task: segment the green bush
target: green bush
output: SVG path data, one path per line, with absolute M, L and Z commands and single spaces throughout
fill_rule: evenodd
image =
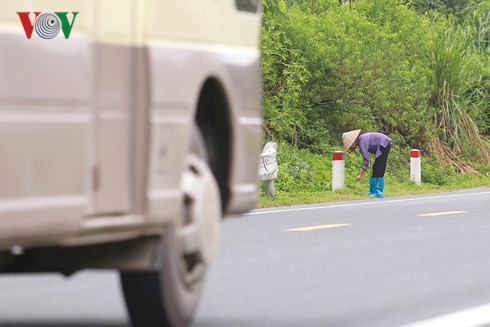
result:
M 331 189 L 331 153 L 319 154 L 315 154 L 303 149 L 296 148 L 286 143 L 278 143 L 278 153 L 277 157 L 279 170 L 278 178 L 275 183 L 277 192 L 298 192 L 302 191 L 321 192 L 326 191 Z
M 308 192 L 324 193 L 331 191 L 331 157 L 333 150 L 341 150 L 341 133 L 353 129 L 362 128 L 363 132 L 378 131 L 386 133 L 394 140 L 387 167 L 387 185 L 396 185 L 399 190 L 410 187 L 409 174 L 410 167 L 409 154 L 412 147 L 422 150 L 422 182 L 430 187 L 451 186 L 458 182 L 469 186 L 474 179 L 470 175 L 460 176 L 438 156 L 452 145 L 457 144 L 463 132 L 475 128 L 473 135 L 488 136 L 490 128 L 490 57 L 487 16 L 490 0 L 456 1 L 463 5 L 439 5 L 429 8 L 427 1 L 387 0 L 364 0 L 352 1 L 352 6 L 339 6 L 338 0 L 265 0 L 261 41 L 264 107 L 264 122 L 268 129 L 268 136 L 278 142 L 279 176 L 275 184 L 278 193 L 297 194 Z M 362 195 L 367 187 L 367 178 L 358 185 L 355 180 L 363 161 L 357 151 L 346 155 L 346 186 L 349 191 Z M 466 125 L 456 122 L 461 126 L 437 125 L 435 119 L 454 119 L 454 111 L 442 111 L 447 107 L 435 105 L 436 96 L 443 102 L 449 98 L 451 109 L 462 109 L 469 118 Z M 485 146 L 470 139 L 460 142 L 463 151 L 456 156 L 457 160 L 468 161 Z M 457 54 L 469 59 L 458 69 L 452 63 Z M 490 174 L 489 164 L 481 164 L 476 167 L 484 178 Z M 451 84 L 452 94 L 442 93 L 441 86 Z M 433 141 L 442 135 L 446 135 L 439 143 Z M 463 36 L 448 39 L 448 35 Z
M 438 165 L 436 161 L 429 161 L 424 158 L 423 157 L 421 166 L 422 172 L 422 182 L 434 185 L 443 186 L 448 185 L 450 179 L 455 173 L 451 166 L 446 166 L 446 167 Z
M 263 61 L 265 122 L 276 138 L 319 153 L 325 144 L 336 144 L 344 131 L 357 128 L 367 131 L 376 130 L 401 136 L 400 144 L 425 143 L 430 137 L 432 127 L 428 118 L 433 114 L 425 102 L 430 94 L 430 68 L 427 55 L 431 40 L 431 26 L 429 21 L 398 1 L 388 0 L 355 2 L 352 11 L 346 6 L 339 6 L 337 0 L 318 1 L 313 14 L 309 3 L 288 7 L 286 2 L 278 1 L 277 5 L 284 15 L 272 10 L 266 10 L 262 32 L 262 51 Z

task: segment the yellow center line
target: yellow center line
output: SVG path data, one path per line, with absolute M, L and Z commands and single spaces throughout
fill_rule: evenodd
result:
M 285 231 L 288 232 L 300 232 L 317 230 L 324 229 L 341 227 L 348 226 L 352 225 L 350 224 L 331 224 L 327 225 L 322 225 L 310 226 L 295 228 L 286 229 Z
M 448 215 L 464 213 L 468 212 L 466 211 L 449 211 L 447 212 L 430 213 L 424 214 L 420 214 L 417 216 L 426 217 L 437 216 Z

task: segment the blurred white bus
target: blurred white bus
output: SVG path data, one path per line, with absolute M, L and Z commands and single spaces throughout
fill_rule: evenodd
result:
M 261 113 L 259 36 L 260 26 L 260 0 L 0 0 L 0 272 L 61 272 L 67 274 L 86 268 L 118 269 L 130 316 L 134 326 L 184 326 L 190 321 L 200 295 L 204 275 L 216 252 L 220 221 L 224 215 L 242 213 L 253 208 L 257 198 L 257 159 L 260 151 Z

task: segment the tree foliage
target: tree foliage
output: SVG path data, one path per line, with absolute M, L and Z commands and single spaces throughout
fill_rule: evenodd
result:
M 340 135 L 345 131 L 362 127 L 363 131 L 376 130 L 389 134 L 400 147 L 414 147 L 434 151 L 434 147 L 427 146 L 441 135 L 441 145 L 456 150 L 453 134 L 471 128 L 478 139 L 480 132 L 488 131 L 488 123 L 490 84 L 488 42 L 490 0 L 478 1 L 460 1 L 426 0 L 425 6 L 435 13 L 426 16 L 422 0 L 356 0 L 347 5 L 339 5 L 339 0 L 264 0 L 265 8 L 262 33 L 262 62 L 265 122 L 272 137 L 314 151 L 319 151 L 340 143 Z M 440 67 L 451 63 L 437 60 L 435 52 L 448 29 L 462 38 L 453 40 L 455 44 L 442 44 L 447 50 L 465 56 L 459 71 L 447 70 L 445 76 L 441 75 Z M 454 129 L 442 124 L 440 118 L 444 110 L 442 97 L 450 93 L 450 102 L 464 113 L 466 124 Z M 466 138 L 457 155 L 470 151 L 476 138 Z M 486 143 L 482 140 L 480 150 L 485 152 Z M 451 84 L 451 92 L 443 91 Z M 459 18 L 453 18 L 455 12 Z

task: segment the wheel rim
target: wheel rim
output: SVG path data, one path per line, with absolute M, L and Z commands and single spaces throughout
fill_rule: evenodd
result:
M 191 284 L 196 281 L 202 278 L 207 268 L 213 260 L 216 254 L 218 246 L 221 215 L 222 215 L 219 189 L 213 174 L 204 160 L 194 153 L 190 153 L 187 157 L 186 164 L 186 168 L 182 177 L 181 188 L 183 191 L 182 212 L 177 227 L 177 246 L 181 260 L 180 266 L 181 274 L 187 284 Z

